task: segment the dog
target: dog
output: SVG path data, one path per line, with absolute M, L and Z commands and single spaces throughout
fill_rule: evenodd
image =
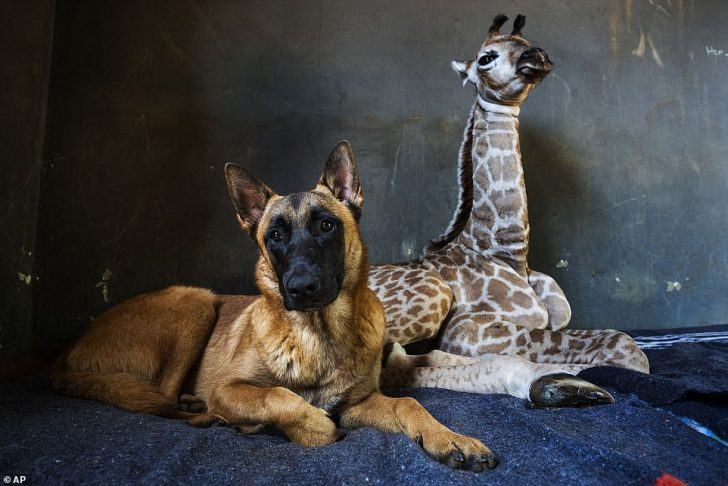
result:
M 333 149 L 315 189 L 280 197 L 265 184 L 235 164 L 226 164 L 225 175 L 238 222 L 260 248 L 255 274 L 260 296 L 221 296 L 204 289 L 178 286 L 128 299 L 100 316 L 70 350 L 59 358 L 52 373 L 53 388 L 59 393 L 102 401 L 126 410 L 185 419 L 192 425 L 205 426 L 220 420 L 248 431 L 270 424 L 278 428 L 292 441 L 307 447 L 333 444 L 339 436 L 335 417 L 344 428 L 374 427 L 383 431 L 403 433 L 419 443 L 430 456 L 454 468 L 480 471 L 498 465 L 493 452 L 478 440 L 455 433 L 436 421 L 414 398 L 390 398 L 378 391 L 385 331 L 385 315 L 381 303 L 367 285 L 368 259 L 359 229 L 362 200 L 358 171 L 350 145 L 344 140 Z

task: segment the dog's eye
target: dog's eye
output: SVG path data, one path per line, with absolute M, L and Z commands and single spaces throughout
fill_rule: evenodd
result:
M 498 54 L 494 52 L 489 52 L 484 54 L 478 58 L 478 65 L 482 67 L 486 66 L 494 61 L 498 56 Z
M 281 237 L 281 235 L 279 231 L 277 230 L 272 230 L 269 234 L 269 239 L 271 239 L 273 241 L 280 241 Z
M 328 232 L 332 230 L 333 228 L 333 224 L 331 221 L 325 220 L 321 222 L 321 230 L 325 232 Z

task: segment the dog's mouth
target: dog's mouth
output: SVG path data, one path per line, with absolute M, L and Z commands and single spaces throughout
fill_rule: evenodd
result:
M 284 306 L 287 311 L 293 311 L 309 313 L 318 312 L 320 311 L 335 301 L 338 296 L 338 292 L 337 295 L 322 301 L 315 301 L 309 300 L 301 301 L 300 299 L 284 298 Z
M 302 312 L 310 313 L 319 311 L 325 307 L 324 305 L 320 303 L 316 303 L 306 307 L 302 307 L 295 310 Z

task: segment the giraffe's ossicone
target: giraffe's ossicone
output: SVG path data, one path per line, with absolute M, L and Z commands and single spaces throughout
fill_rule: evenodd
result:
M 428 356 L 409 359 L 400 351 L 383 371 L 383 381 L 390 384 L 441 387 L 474 391 L 473 386 L 484 391 L 492 390 L 482 377 L 514 370 L 514 362 L 493 357 L 507 355 L 523 358 L 516 367 L 521 371 L 518 391 L 511 390 L 512 394 L 531 398 L 525 390 L 544 390 L 542 376 L 576 372 L 588 366 L 611 365 L 649 372 L 647 357 L 626 334 L 611 330 L 564 330 L 571 317 L 571 310 L 563 292 L 553 278 L 530 269 L 527 262 L 530 232 L 526 193 L 518 132 L 520 107 L 534 87 L 548 75 L 553 65 L 545 51 L 533 45 L 521 36 L 526 17 L 518 15 L 510 35 L 500 35 L 500 28 L 508 18 L 498 14 L 474 60 L 451 62 L 465 84 L 475 86 L 476 99 L 468 118 L 458 160 L 459 200 L 454 216 L 444 234 L 429 245 L 422 257 L 402 264 L 374 265 L 370 271 L 369 284 L 383 302 L 388 320 L 388 341 L 403 345 L 438 335 L 438 351 Z M 478 359 L 474 362 L 464 361 L 460 356 Z

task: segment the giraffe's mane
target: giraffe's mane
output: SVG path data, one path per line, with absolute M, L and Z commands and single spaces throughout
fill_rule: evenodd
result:
M 473 172 L 472 149 L 472 131 L 474 120 L 475 105 L 471 112 L 464 131 L 464 137 L 461 146 L 458 159 L 458 179 L 459 189 L 458 204 L 446 231 L 438 238 L 431 241 L 425 249 L 426 252 L 436 251 L 442 248 L 455 239 L 463 230 L 469 219 L 472 210 L 473 200 Z

